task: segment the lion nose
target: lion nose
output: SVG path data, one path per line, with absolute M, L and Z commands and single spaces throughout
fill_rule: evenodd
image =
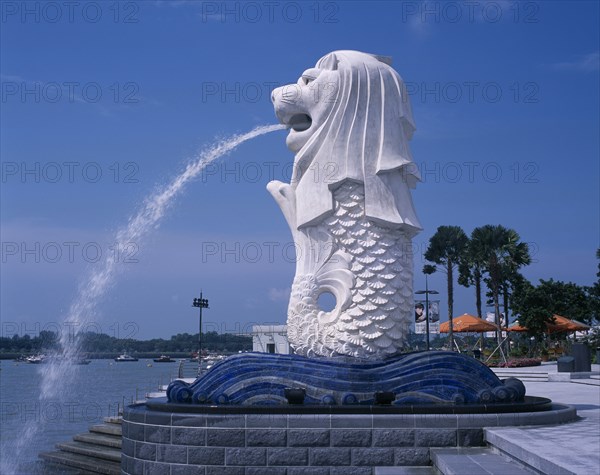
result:
M 283 86 L 274 89 L 271 95 L 271 99 L 274 104 L 277 102 L 282 102 L 288 104 L 296 104 L 300 100 L 302 93 L 298 85 L 296 84 L 291 84 Z
M 278 96 L 281 96 L 282 94 L 282 87 L 278 87 L 273 90 L 271 94 L 271 100 L 274 104 Z

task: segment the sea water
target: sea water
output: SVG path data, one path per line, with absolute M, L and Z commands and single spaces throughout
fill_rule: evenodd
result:
M 118 363 L 105 359 L 91 361 L 90 365 L 74 365 L 71 386 L 64 388 L 61 397 L 40 400 L 39 395 L 41 390 L 44 373 L 48 368 L 46 364 L 37 365 L 4 360 L 0 361 L 0 442 L 2 449 L 2 458 L 14 463 L 14 473 L 30 475 L 52 473 L 38 458 L 38 452 L 54 450 L 55 443 L 70 441 L 74 435 L 86 432 L 90 426 L 101 423 L 104 417 L 117 415 L 123 404 L 129 404 L 138 399 L 143 399 L 146 393 L 158 391 L 159 387 L 177 377 L 178 363 L 155 363 L 151 360 L 141 360 L 137 362 Z M 30 443 L 23 447 L 18 455 L 10 449 L 16 439 L 28 425 L 38 428 Z

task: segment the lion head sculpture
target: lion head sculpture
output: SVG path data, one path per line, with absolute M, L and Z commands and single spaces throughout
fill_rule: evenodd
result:
M 333 211 L 332 191 L 345 180 L 354 180 L 365 185 L 365 214 L 369 219 L 387 225 L 398 226 L 411 235 L 421 230 L 413 205 L 410 190 L 420 178 L 407 144 L 415 129 L 408 95 L 401 77 L 390 67 L 390 59 L 355 51 L 336 51 L 323 56 L 314 67 L 305 71 L 296 84 L 280 87 L 273 91 L 272 98 L 278 119 L 291 129 L 285 143 L 296 155 L 291 185 L 295 190 L 297 207 L 295 211 L 297 228 L 316 224 Z

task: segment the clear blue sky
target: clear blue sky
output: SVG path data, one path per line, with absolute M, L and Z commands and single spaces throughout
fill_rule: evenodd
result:
M 481 224 L 499 224 L 516 229 L 532 248 L 535 262 L 523 271 L 531 281 L 550 278 L 590 285 L 596 277 L 599 222 L 599 2 L 480 2 L 474 6 L 460 2 L 278 2 L 274 7 L 264 2 L 223 2 L 82 2 L 69 8 L 60 2 L 2 2 L 1 47 L 2 100 L 0 149 L 2 161 L 1 204 L 2 247 L 1 308 L 3 336 L 57 327 L 76 295 L 79 283 L 97 264 L 91 263 L 97 251 L 109 254 L 115 230 L 124 225 L 148 193 L 177 174 L 191 157 L 218 138 L 276 122 L 269 96 L 271 87 L 297 81 L 299 74 L 329 50 L 354 49 L 393 57 L 394 66 L 409 86 L 417 129 L 411 147 L 424 179 L 413 195 L 424 230 L 415 240 L 416 258 L 415 290 L 424 287 L 422 253 L 438 225 L 460 225 L 468 233 Z M 197 312 L 190 305 L 202 288 L 212 307 L 205 314 L 205 330 L 238 331 L 253 323 L 285 322 L 288 290 L 295 272 L 289 232 L 280 211 L 264 187 L 271 178 L 284 179 L 293 155 L 285 148 L 285 132 L 278 131 L 244 144 L 209 173 L 192 183 L 174 204 L 159 228 L 120 256 L 131 258 L 98 308 L 95 328 L 116 336 L 157 337 L 198 330 Z M 455 315 L 475 311 L 473 290 L 456 286 Z M 444 274 L 433 275 L 430 286 L 440 291 L 442 320 L 446 313 Z

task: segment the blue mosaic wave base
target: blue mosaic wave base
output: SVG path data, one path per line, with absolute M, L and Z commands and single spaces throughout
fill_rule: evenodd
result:
M 376 392 L 393 392 L 396 396 L 393 405 L 424 404 L 483 404 L 499 402 L 523 401 L 525 394 L 525 388 L 522 382 L 514 378 L 502 381 L 486 366 L 474 358 L 453 352 L 441 351 L 429 351 L 404 354 L 378 362 L 371 362 L 348 358 L 309 358 L 301 356 L 258 353 L 245 353 L 232 356 L 217 364 L 194 382 L 189 384 L 179 380 L 172 382 L 167 389 L 168 402 L 225 405 L 275 405 L 288 404 L 283 392 L 288 388 L 304 388 L 306 392 L 304 405 L 371 405 L 375 403 L 374 396 Z

